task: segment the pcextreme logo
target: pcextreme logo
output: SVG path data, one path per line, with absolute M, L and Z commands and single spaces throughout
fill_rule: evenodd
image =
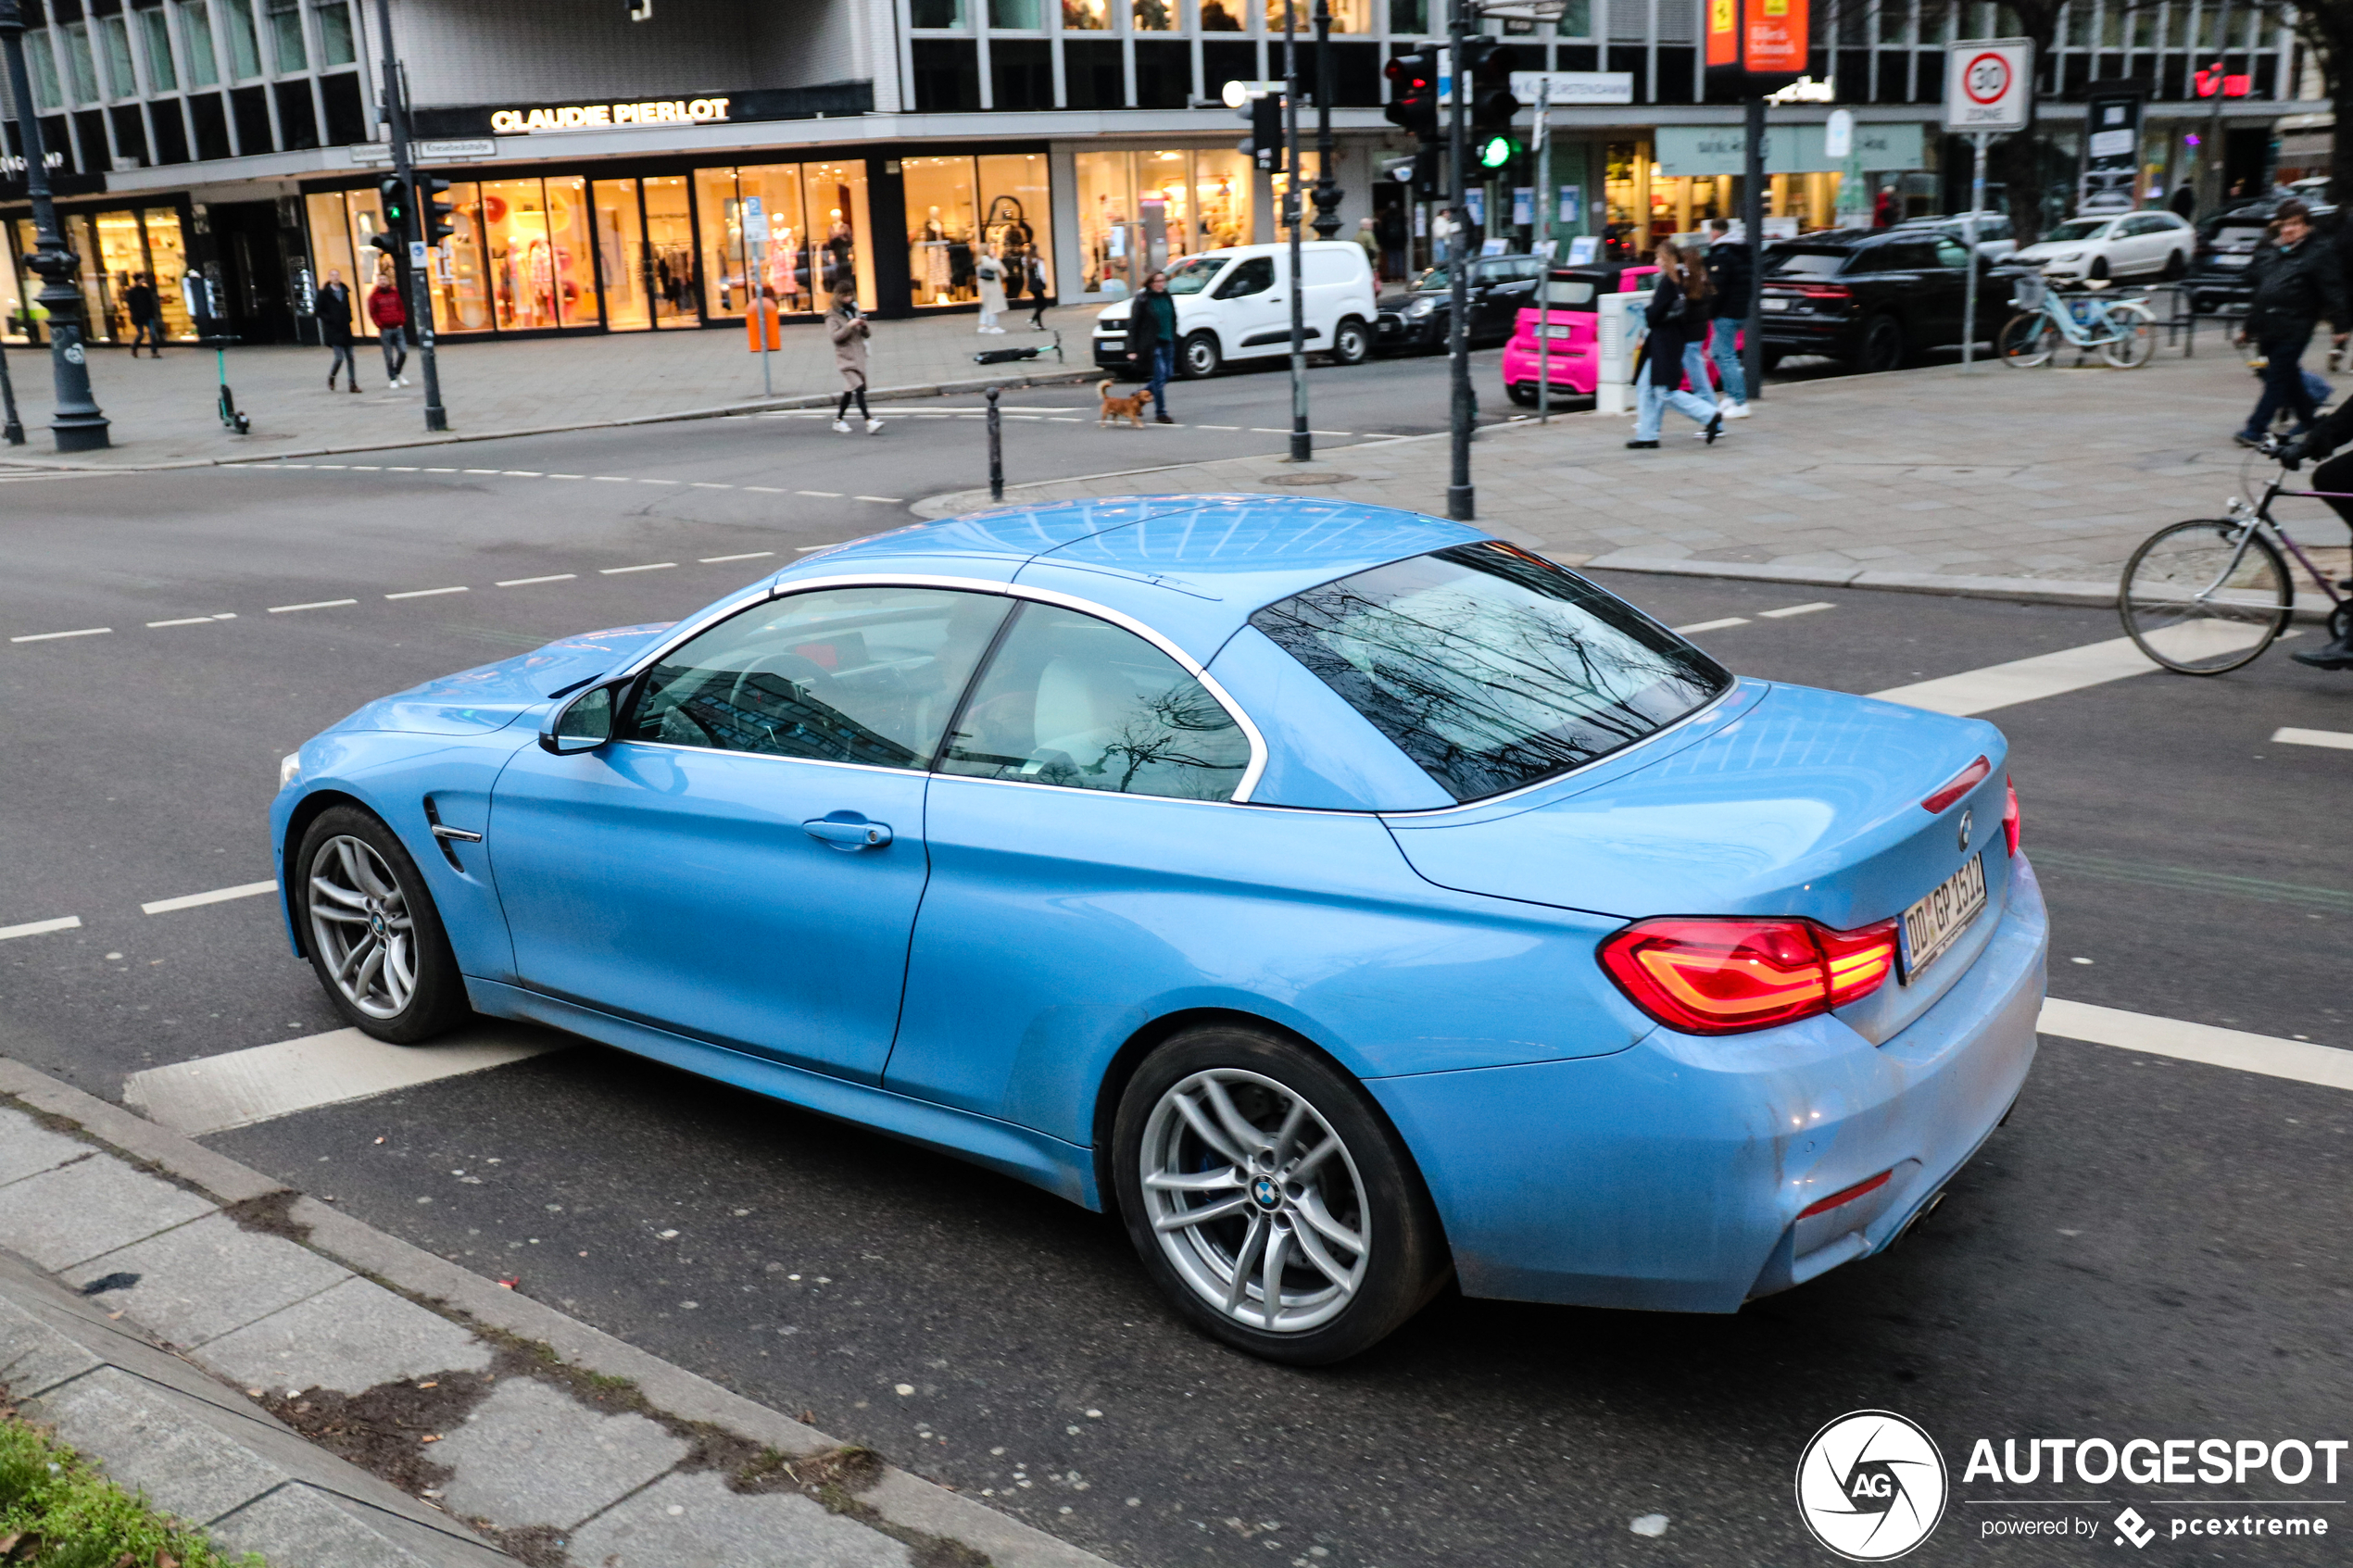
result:
M 1817 1539 L 1830 1550 L 1853 1562 L 1877 1562 L 1899 1558 L 1930 1537 L 1944 1514 L 1948 1496 L 1947 1474 L 1939 1449 L 1925 1431 L 1907 1418 L 1884 1411 L 1860 1411 L 1839 1417 L 1819 1429 L 1805 1448 L 1796 1471 L 1796 1496 L 1801 1518 Z

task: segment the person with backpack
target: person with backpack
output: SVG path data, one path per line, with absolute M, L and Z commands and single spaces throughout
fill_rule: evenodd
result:
M 367 298 L 369 320 L 376 327 L 385 364 L 388 386 L 396 387 L 407 385 L 402 372 L 407 358 L 405 332 L 408 317 L 392 273 L 382 274 Z

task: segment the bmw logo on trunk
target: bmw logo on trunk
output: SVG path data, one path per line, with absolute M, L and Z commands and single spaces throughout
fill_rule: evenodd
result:
M 1960 817 L 1958 826 L 1958 847 L 1964 854 L 1968 849 L 1971 841 L 1973 822 L 1971 810 L 1965 809 Z

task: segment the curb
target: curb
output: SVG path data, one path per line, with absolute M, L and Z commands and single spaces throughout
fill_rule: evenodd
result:
M 145 464 L 94 465 L 29 457 L 0 458 L 0 472 L 15 467 L 83 475 L 127 474 L 256 465 L 310 457 L 396 450 L 738 416 L 769 411 L 829 406 L 837 400 L 837 393 L 784 395 L 713 407 L 608 420 L 473 433 L 447 433 L 412 438 L 280 451 L 246 456 L 181 459 Z M 1059 370 L 1050 373 L 1030 373 L 869 389 L 869 400 L 917 398 L 1001 387 L 1079 384 L 1100 378 L 1092 371 Z
M 509 1289 L 306 1196 L 297 1196 L 285 1213 L 293 1228 L 308 1228 L 299 1244 L 449 1319 L 546 1345 L 571 1369 L 633 1383 L 650 1407 L 680 1421 L 707 1424 L 761 1447 L 798 1456 L 841 1449 L 842 1442 L 514 1290 Z M 67 1120 L 135 1165 L 195 1189 L 224 1206 L 286 1191 L 284 1185 L 190 1139 L 9 1058 L 0 1057 L 0 1091 L 28 1107 Z M 996 1568 L 1113 1568 L 1107 1561 L 917 1475 L 887 1466 L 878 1484 L 857 1497 L 884 1524 L 961 1542 L 987 1554 Z

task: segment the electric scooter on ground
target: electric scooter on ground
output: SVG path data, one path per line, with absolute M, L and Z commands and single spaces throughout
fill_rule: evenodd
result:
M 992 365 L 1036 360 L 1051 350 L 1060 363 L 1065 363 L 1060 331 L 1051 331 L 1052 341 L 1051 345 L 1031 345 L 1023 346 L 995 348 L 974 353 L 974 363 L 980 365 Z

